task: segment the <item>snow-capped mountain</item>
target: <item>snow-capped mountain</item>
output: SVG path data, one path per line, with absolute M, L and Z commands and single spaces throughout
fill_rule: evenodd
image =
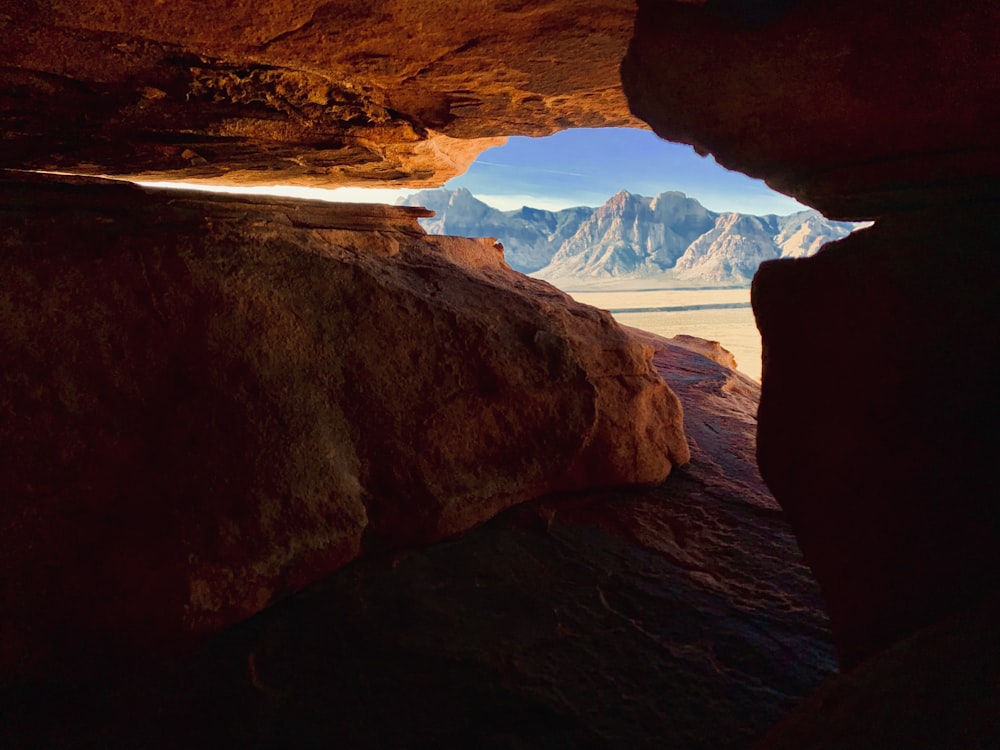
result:
M 780 252 L 774 241 L 776 225 L 769 217 L 760 217 L 735 213 L 729 213 L 718 216 L 712 228 L 693 241 L 674 265 L 675 275 L 678 279 L 726 284 L 749 284 L 760 263 L 780 256 Z
M 781 217 L 775 217 L 778 223 L 779 231 L 775 238 L 775 242 L 781 250 L 781 257 L 805 257 L 816 253 L 822 245 L 834 239 L 840 239 L 856 229 L 859 225 L 854 223 L 828 220 L 816 211 L 805 211 Z
M 830 221 L 815 211 L 804 211 L 786 216 L 757 216 L 734 213 L 715 214 L 681 192 L 665 192 L 651 199 L 622 190 L 598 208 L 578 207 L 555 212 L 525 207 L 516 211 L 501 212 L 477 200 L 468 190 L 426 190 L 404 199 L 404 205 L 421 205 L 436 211 L 436 217 L 420 221 L 429 233 L 497 237 L 504 245 L 508 263 L 516 269 L 558 283 L 653 276 L 667 277 L 690 283 L 736 286 L 748 285 L 761 261 L 782 257 L 800 257 L 814 254 L 823 243 L 841 238 L 857 228 L 853 223 Z
M 671 267 L 692 241 L 712 227 L 715 216 L 696 201 L 678 192 L 664 193 L 652 199 L 621 191 L 583 220 L 576 232 L 560 246 L 547 266 L 536 275 L 543 277 L 601 277 L 660 273 Z
M 547 265 L 561 245 L 595 209 L 585 207 L 572 208 L 556 212 L 528 207 L 513 211 L 502 212 L 478 200 L 465 187 L 454 190 L 437 189 L 420 191 L 402 200 L 401 205 L 423 206 L 437 212 L 435 217 L 420 220 L 422 225 L 428 233 L 462 236 L 496 237 L 504 243 L 507 262 L 514 268 L 525 273 L 536 271 Z

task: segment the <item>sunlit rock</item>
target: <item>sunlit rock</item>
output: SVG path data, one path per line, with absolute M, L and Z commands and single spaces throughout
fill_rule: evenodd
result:
M 4 530 L 3 667 L 16 672 L 48 657 L 72 663 L 219 628 L 249 614 L 371 549 L 430 542 L 461 533 L 517 502 L 554 491 L 659 482 L 689 458 L 677 399 L 651 367 L 649 348 L 635 342 L 605 313 L 580 305 L 548 285 L 511 271 L 491 240 L 426 237 L 417 225 L 418 209 L 194 195 L 103 183 L 62 184 L 45 180 L 3 185 L 3 329 L 0 341 L 0 525 Z
M 545 135 L 567 127 L 641 126 L 629 112 L 618 80 L 618 63 L 626 49 L 635 13 L 634 0 L 559 0 L 543 2 L 331 2 L 323 0 L 267 2 L 211 0 L 136 3 L 129 0 L 6 2 L 0 16 L 3 62 L 0 68 L 0 165 L 82 173 L 251 185 L 286 184 L 388 186 L 436 186 L 465 170 L 478 153 L 511 135 Z

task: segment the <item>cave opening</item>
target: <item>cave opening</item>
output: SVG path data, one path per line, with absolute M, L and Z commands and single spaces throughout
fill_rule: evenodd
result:
M 632 331 L 499 263 L 494 243 L 420 234 L 415 207 L 322 211 L 283 199 L 227 200 L 3 171 L 0 186 L 4 283 L 0 285 L 0 577 L 0 739 L 12 746 L 315 747 L 747 747 L 841 666 L 846 672 L 775 729 L 762 748 L 991 747 L 997 744 L 998 518 L 994 482 L 998 269 L 996 207 L 997 6 L 994 0 L 942 3 L 799 0 L 778 3 L 603 0 L 532 2 L 272 2 L 137 3 L 38 0 L 0 14 L 6 44 L 0 69 L 0 165 L 20 169 L 172 179 L 432 186 L 460 174 L 504 134 L 639 124 L 758 177 L 838 220 L 878 220 L 817 255 L 762 264 L 751 293 L 766 369 L 760 387 L 676 343 Z M 618 225 L 641 188 L 619 198 Z M 612 242 L 595 259 L 629 253 Z
M 663 336 L 692 336 L 722 347 L 719 357 L 759 381 L 762 345 L 750 307 L 749 284 L 760 263 L 771 258 L 812 256 L 823 243 L 841 238 L 855 227 L 845 222 L 829 222 L 819 213 L 769 188 L 764 182 L 720 166 L 711 156 L 700 156 L 689 146 L 664 140 L 648 130 L 635 128 L 574 128 L 539 137 L 514 136 L 478 155 L 466 170 L 436 189 L 296 186 L 292 185 L 237 186 L 176 182 L 141 182 L 148 187 L 189 188 L 238 194 L 283 196 L 337 202 L 380 202 L 430 208 L 437 214 L 419 221 L 430 234 L 495 238 L 503 246 L 506 260 L 514 270 L 548 281 L 583 303 L 610 311 L 621 323 Z

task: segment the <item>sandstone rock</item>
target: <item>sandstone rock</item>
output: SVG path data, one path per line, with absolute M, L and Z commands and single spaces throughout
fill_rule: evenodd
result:
M 889 747 L 911 750 L 976 750 L 1000 746 L 1000 607 L 993 598 L 980 605 L 956 614 L 923 629 L 843 675 L 834 677 L 770 732 L 757 750 L 878 750 Z
M 569 127 L 642 125 L 629 114 L 619 83 L 617 65 L 625 51 L 635 12 L 632 0 L 547 0 L 543 3 L 386 0 L 375 3 L 319 0 L 269 2 L 265 11 L 256 2 L 221 0 L 169 2 L 13 0 L 0 13 L 4 63 L 0 68 L 0 166 L 244 184 L 384 185 L 436 186 L 462 172 L 481 150 L 503 142 L 496 136 L 548 134 Z
M 423 748 L 602 748 L 628 750 L 748 748 L 790 706 L 832 672 L 834 655 L 817 591 L 775 502 L 763 486 L 752 459 L 758 387 L 752 381 L 667 341 L 646 335 L 657 368 L 685 402 L 685 429 L 691 437 L 692 463 L 658 488 L 554 496 L 520 505 L 453 541 L 364 558 L 215 638 L 206 650 L 168 673 L 133 682 L 75 690 L 27 689 L 0 694 L 0 742 L 66 748 L 106 745 L 155 748 L 282 747 Z
M 155 654 L 187 633 L 212 631 L 258 611 L 282 594 L 329 573 L 369 548 L 425 543 L 465 531 L 511 505 L 549 492 L 660 481 L 688 456 L 677 400 L 650 366 L 650 349 L 632 341 L 605 313 L 583 306 L 548 285 L 511 272 L 490 240 L 426 237 L 415 223 L 421 209 L 349 206 L 147 191 L 123 184 L 41 180 L 2 184 L 4 285 L 0 291 L 0 491 L 3 675 L 28 674 L 55 659 L 68 668 L 145 647 Z
M 738 365 L 733 354 L 716 341 L 712 341 L 685 334 L 680 334 L 670 338 L 671 342 L 678 346 L 702 355 L 729 369 L 736 370 Z
M 1000 11 L 992 0 L 977 0 L 960 4 L 938 3 L 795 0 L 778 3 L 753 3 L 723 0 L 701 4 L 640 0 L 635 33 L 622 67 L 622 80 L 633 112 L 666 139 L 692 144 L 701 152 L 711 152 L 722 165 L 758 177 L 833 218 L 873 218 L 887 210 L 956 202 L 987 189 L 1000 170 L 993 124 L 999 121 L 996 102 L 1000 100 L 1000 58 L 994 53 L 1000 33 Z
M 807 560 L 825 593 L 834 634 L 847 666 L 925 625 L 968 605 L 997 588 L 1000 565 L 1000 508 L 996 501 L 993 439 L 998 418 L 997 363 L 989 354 L 1000 348 L 1000 324 L 996 302 L 1000 285 L 996 204 L 984 203 L 890 216 L 826 248 L 813 258 L 765 263 L 756 276 L 751 297 L 763 341 L 763 391 L 759 415 L 759 456 L 761 472 L 791 520 Z

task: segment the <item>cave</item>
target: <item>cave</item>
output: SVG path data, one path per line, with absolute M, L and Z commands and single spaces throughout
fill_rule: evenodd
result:
M 0 742 L 4 747 L 699 748 L 985 748 L 1000 742 L 999 544 L 992 466 L 997 405 L 997 199 L 1000 9 L 986 0 L 958 4 L 813 0 L 559 0 L 495 2 L 222 0 L 173 2 L 10 0 L 0 11 L 0 216 L 4 273 L 0 291 Z M 618 325 L 607 315 L 510 269 L 492 238 L 433 237 L 420 230 L 421 209 L 140 188 L 137 181 L 391 187 L 439 186 L 504 137 L 600 126 L 648 127 L 838 219 L 874 222 L 810 258 L 765 262 L 753 281 L 752 302 L 764 349 L 760 387 L 696 342 L 664 339 Z

